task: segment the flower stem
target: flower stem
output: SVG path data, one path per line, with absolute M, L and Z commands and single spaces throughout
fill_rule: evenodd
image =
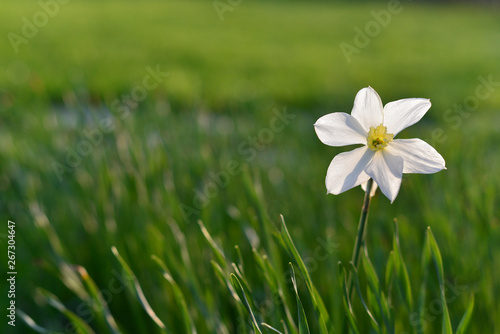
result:
M 370 178 L 367 183 L 365 195 L 362 209 L 359 223 L 358 230 L 353 252 L 352 261 L 355 268 L 357 268 L 359 260 L 360 252 L 361 248 L 364 243 L 363 239 L 364 237 L 366 224 L 371 197 L 370 195 L 373 184 L 373 179 Z M 353 288 L 353 282 L 352 275 L 350 273 L 348 283 L 348 290 L 350 296 Z

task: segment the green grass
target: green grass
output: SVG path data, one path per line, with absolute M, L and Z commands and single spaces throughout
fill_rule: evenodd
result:
M 347 109 L 350 105 L 352 92 L 364 86 L 373 85 L 388 101 L 409 95 L 431 97 L 436 106 L 448 109 L 450 100 L 459 102 L 475 88 L 477 76 L 499 72 L 500 66 L 496 60 L 500 56 L 498 10 L 468 6 L 421 6 L 401 1 L 401 13 L 392 15 L 390 24 L 348 63 L 339 46 L 342 42 L 354 45 L 355 27 L 365 28 L 366 23 L 375 20 L 370 12 L 387 10 L 386 2 L 350 5 L 344 4 L 290 2 L 286 4 L 279 2 L 266 3 L 247 1 L 226 14 L 221 22 L 210 1 L 152 1 L 139 5 L 132 1 L 122 2 L 107 1 L 95 6 L 82 1 L 73 1 L 60 7 L 60 12 L 47 23 L 29 43 L 20 45 L 16 55 L 7 38 L 0 40 L 0 61 L 8 67 L 13 60 L 24 62 L 31 69 L 30 88 L 38 95 L 44 95 L 53 100 L 60 100 L 62 94 L 72 89 L 85 89 L 94 99 L 105 99 L 124 92 L 143 77 L 144 67 L 157 65 L 172 74 L 162 90 L 171 100 L 191 105 L 222 109 L 260 101 L 327 108 L 336 103 Z M 22 25 L 21 17 L 30 18 L 41 9 L 35 2 L 8 2 L 4 7 L 0 36 L 12 32 L 20 34 Z M 8 70 L 0 74 L 0 85 L 8 91 L 26 91 L 26 85 L 14 84 L 8 77 Z M 488 106 L 498 105 L 500 99 L 496 96 L 486 102 Z
M 326 147 L 315 136 L 312 124 L 325 113 L 350 110 L 356 92 L 367 84 L 377 89 L 384 102 L 407 97 L 429 97 L 434 104 L 422 122 L 401 133 L 400 137 L 419 137 L 433 144 L 446 160 L 447 170 L 433 175 L 405 175 L 398 199 L 392 205 L 380 193 L 373 199 L 367 229 L 367 245 L 376 274 L 383 282 L 388 258 L 393 246 L 393 218 L 398 219 L 400 245 L 417 303 L 421 282 L 427 282 L 421 261 L 429 225 L 440 247 L 446 281 L 458 285 L 458 294 L 447 293 L 451 325 L 456 329 L 473 293 L 476 301 L 470 327 L 472 333 L 499 332 L 496 316 L 500 311 L 499 250 L 500 161 L 498 157 L 500 96 L 498 88 L 465 118 L 444 119 L 445 111 L 475 94 L 479 75 L 500 81 L 498 8 L 409 4 L 348 64 L 339 47 L 340 42 L 353 43 L 355 25 L 362 27 L 373 18 L 369 11 L 386 9 L 386 2 L 354 4 L 318 2 L 254 2 L 246 0 L 220 21 L 210 1 L 70 2 L 16 55 L 5 38 L 0 40 L 0 62 L 8 70 L 0 72 L 0 209 L 2 220 L 16 221 L 17 259 L 17 306 L 43 327 L 62 332 L 69 323 L 63 313 L 70 310 L 86 320 L 97 333 L 114 331 L 103 310 L 89 311 L 84 301 L 96 297 L 92 280 L 101 292 L 118 327 L 128 333 L 162 333 L 161 327 L 147 313 L 153 311 L 169 333 L 186 333 L 194 326 L 198 333 L 236 333 L 250 318 L 245 306 L 232 297 L 246 293 L 256 318 L 276 328 L 298 322 L 297 303 L 300 299 L 311 333 L 317 333 L 319 324 L 307 280 L 281 230 L 280 213 L 285 217 L 289 233 L 330 316 L 331 324 L 340 328 L 345 322 L 337 261 L 348 267 L 364 192 L 359 187 L 339 196 L 325 195 L 324 178 L 332 157 L 347 149 Z M 124 120 L 107 110 L 114 100 L 140 84 L 148 67 L 158 65 L 171 76 Z M 76 149 L 87 131 L 99 128 L 99 122 L 109 116 L 115 126 L 77 167 L 66 172 L 61 183 L 53 169 L 53 162 L 64 164 L 69 149 Z M 32 2 L 9 2 L 3 5 L 0 35 L 21 31 L 21 17 L 33 15 L 40 8 Z M 195 194 L 214 182 L 213 174 L 227 170 L 231 160 L 241 168 L 198 211 Z M 250 138 L 270 127 L 274 108 L 296 116 L 267 143 L 252 144 Z M 408 327 L 408 316 L 394 291 L 397 333 Z M 440 294 L 433 269 L 429 279 L 428 309 Z M 439 332 L 441 313 L 429 311 L 427 332 Z M 118 282 L 116 277 L 135 277 L 145 296 L 142 300 L 136 284 Z M 54 309 L 55 298 L 37 287 L 51 291 L 67 309 Z M 132 273 L 126 272 L 111 246 L 115 246 Z M 295 292 L 288 263 L 293 261 L 298 297 Z M 361 316 L 360 332 L 368 332 L 369 319 Z M 186 219 L 180 208 L 188 206 L 197 211 Z M 447 140 L 433 136 L 434 129 L 442 128 Z M 358 315 L 364 311 L 358 299 L 353 304 Z M 238 148 L 245 142 L 256 154 Z M 18 329 L 29 331 L 18 316 Z M 205 236 L 197 222 L 200 218 L 206 228 Z M 360 270 L 361 284 L 370 278 Z M 1 295 L 1 305 L 7 305 L 6 293 Z M 281 285 L 283 296 L 272 294 Z M 2 332 L 11 329 L 2 321 Z M 23 65 L 30 75 L 23 79 Z M 324 243 L 331 252 L 322 253 Z

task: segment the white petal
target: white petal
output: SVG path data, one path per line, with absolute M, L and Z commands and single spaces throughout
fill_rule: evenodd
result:
M 370 87 L 360 89 L 355 98 L 353 109 L 351 115 L 355 117 L 364 128 L 368 132 L 371 126 L 376 127 L 383 123 L 383 106 L 380 97 L 374 89 Z
M 345 113 L 331 113 L 319 118 L 317 122 L 314 124 L 315 130 L 320 140 L 325 144 L 331 146 L 341 146 L 355 144 L 366 144 L 367 133 L 354 117 Z
M 387 128 L 387 132 L 396 135 L 402 130 L 418 122 L 425 114 L 431 106 L 430 100 L 421 98 L 412 98 L 408 99 L 403 99 L 387 103 L 384 108 L 384 124 Z
M 365 167 L 369 164 L 374 154 L 368 147 L 364 146 L 351 151 L 342 153 L 334 157 L 328 169 L 326 180 L 326 185 L 328 193 L 331 193 L 336 195 L 348 190 L 365 182 L 370 178 L 364 171 Z
M 370 193 L 370 197 L 373 197 L 375 194 L 378 187 L 377 183 L 374 181 L 373 180 L 372 187 Z M 362 189 L 366 192 L 367 184 L 367 182 L 365 182 L 361 184 Z
M 397 195 L 400 188 L 403 170 L 403 158 L 393 155 L 386 150 L 380 150 L 375 152 L 373 159 L 364 170 L 378 185 L 383 194 L 390 199 L 391 203 L 393 202 Z
M 403 173 L 417 173 L 428 174 L 437 172 L 441 170 L 446 169 L 445 165 L 445 161 L 441 155 L 431 146 L 427 143 L 419 139 L 397 139 L 390 143 L 386 149 L 389 153 L 402 157 L 404 161 Z

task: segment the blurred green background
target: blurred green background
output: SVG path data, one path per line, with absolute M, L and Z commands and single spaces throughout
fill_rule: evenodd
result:
M 500 237 L 498 211 L 500 204 L 500 154 L 500 9 L 493 5 L 402 2 L 252 1 L 100 1 L 3 1 L 0 16 L 0 211 L 4 228 L 0 232 L 2 248 L 6 249 L 7 219 L 16 221 L 17 306 L 41 326 L 62 332 L 69 322 L 37 292 L 37 286 L 52 291 L 67 308 L 77 313 L 83 295 L 78 295 L 71 265 L 84 266 L 99 288 L 105 288 L 120 268 L 110 249 L 115 245 L 137 276 L 153 309 L 172 333 L 184 333 L 173 291 L 150 258 L 153 254 L 164 260 L 184 294 L 198 333 L 237 333 L 240 324 L 230 292 L 219 282 L 209 261 L 214 257 L 196 222 L 200 218 L 232 262 L 239 258 L 233 247 L 238 244 L 257 299 L 266 300 L 266 283 L 252 263 L 252 248 L 273 253 L 263 236 L 279 227 L 279 214 L 283 214 L 300 253 L 316 262 L 309 270 L 336 323 L 343 323 L 340 290 L 337 286 L 337 262 L 350 260 L 363 193 L 359 188 L 338 196 L 325 195 L 324 177 L 332 157 L 347 149 L 327 147 L 317 139 L 312 124 L 324 114 L 337 111 L 350 112 L 356 91 L 370 84 L 386 102 L 409 97 L 427 97 L 434 104 L 422 121 L 401 133 L 400 138 L 418 137 L 432 144 L 445 158 L 448 170 L 432 175 L 405 175 L 398 199 L 392 205 L 379 193 L 373 200 L 366 239 L 376 269 L 382 277 L 392 237 L 394 217 L 399 221 L 401 244 L 411 278 L 420 278 L 420 258 L 426 226 L 431 226 L 440 246 L 448 281 L 461 287 L 458 297 L 448 305 L 455 328 L 472 293 L 477 297 L 471 333 L 500 333 L 495 320 L 500 312 Z M 127 333 L 161 332 L 132 296 L 121 290 L 107 303 L 119 326 Z M 336 251 L 319 262 L 313 252 L 324 240 L 336 244 Z M 291 117 L 281 131 L 268 131 L 274 117 L 285 110 Z M 23 333 L 32 331 L 18 319 L 15 332 L 2 316 L 1 332 Z M 231 161 L 239 167 L 236 173 L 209 190 Z M 279 325 L 279 312 L 261 312 L 268 323 Z M 429 318 L 428 331 L 441 324 L 438 310 Z M 154 88 L 149 89 L 153 71 L 163 72 Z M 283 255 L 277 271 L 286 271 L 287 258 Z M 191 264 L 187 262 L 182 241 L 186 242 Z M 1 305 L 8 305 L 7 293 L 1 293 Z M 96 318 L 89 323 L 100 334 Z

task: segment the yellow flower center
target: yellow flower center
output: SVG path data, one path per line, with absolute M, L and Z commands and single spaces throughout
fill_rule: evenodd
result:
M 371 126 L 367 137 L 367 145 L 372 151 L 376 151 L 380 149 L 384 149 L 393 139 L 394 135 L 387 132 L 387 128 L 381 124 L 375 128 Z

